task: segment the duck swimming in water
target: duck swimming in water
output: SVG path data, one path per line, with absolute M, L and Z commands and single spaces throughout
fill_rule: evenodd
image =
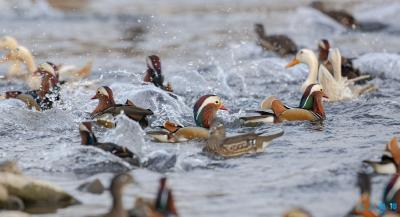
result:
M 81 138 L 81 144 L 87 146 L 92 146 L 101 149 L 114 155 L 126 161 L 132 165 L 136 166 L 140 166 L 140 162 L 139 157 L 127 148 L 126 147 L 122 147 L 116 144 L 112 143 L 101 143 L 97 141 L 97 139 L 92 130 L 92 126 L 90 122 L 84 122 L 80 124 L 79 129 L 80 134 Z
M 292 54 L 296 54 L 297 50 L 297 45 L 290 38 L 285 35 L 267 35 L 264 28 L 263 24 L 258 23 L 254 25 L 255 29 L 255 31 L 258 37 L 257 41 L 258 43 L 263 49 L 274 52 L 281 56 L 284 56 Z
M 227 137 L 223 123 L 214 122 L 210 130 L 210 135 L 206 144 L 206 145 L 202 151 L 226 158 L 231 157 L 237 157 L 241 156 L 245 154 L 251 154 L 263 152 L 266 147 L 271 143 L 273 139 L 277 138 L 283 135 L 283 131 L 278 132 L 273 134 L 257 133 L 251 133 L 241 134 L 234 136 Z
M 141 198 L 138 198 L 136 201 L 133 209 L 129 210 L 129 217 L 179 217 L 175 204 L 175 202 L 172 191 L 167 185 L 167 179 L 168 178 L 164 177 L 160 179 L 156 198 L 154 201 Z
M 145 133 L 156 140 L 156 141 L 161 142 L 170 143 L 185 142 L 190 140 L 199 139 L 207 139 L 209 134 L 208 130 L 202 127 L 184 127 L 180 125 L 170 121 L 165 121 L 162 127 L 160 127 L 166 130 L 158 131 L 149 131 Z
M 366 160 L 362 162 L 365 163 L 369 165 L 373 168 L 374 172 L 380 174 L 394 174 L 398 171 L 399 167 L 400 159 L 400 150 L 398 146 L 397 138 L 395 137 L 394 136 L 386 146 L 385 150 L 381 157 L 380 161 L 374 161 Z
M 377 88 L 371 84 L 360 87 L 354 87 L 354 80 L 349 80 L 341 76 L 341 57 L 340 53 L 338 49 L 333 49 L 328 57 L 333 66 L 333 76 L 322 64 L 318 66 L 318 60 L 314 52 L 308 49 L 301 49 L 296 55 L 294 59 L 285 67 L 288 68 L 298 64 L 303 63 L 307 65 L 309 69 L 308 77 L 303 83 L 301 87 L 301 91 L 304 91 L 310 84 L 319 83 L 323 86 L 324 92 L 328 97 L 330 101 L 335 101 L 346 100 L 351 99 L 357 97 L 362 94 L 369 92 Z
M 150 82 L 154 84 L 157 87 L 169 92 L 173 92 L 173 90 L 171 84 L 169 83 L 168 82 L 166 86 L 164 86 L 164 76 L 162 75 L 161 66 L 161 62 L 159 57 L 155 55 L 151 55 L 146 58 L 147 69 L 145 73 L 144 82 Z
M 337 22 L 347 28 L 350 29 L 365 31 L 378 31 L 383 29 L 387 27 L 387 25 L 382 23 L 376 22 L 361 22 L 357 20 L 354 16 L 344 10 L 336 10 L 328 9 L 325 4 L 321 1 L 315 1 L 311 3 L 311 7 L 317 10 L 336 21 Z
M 7 91 L 3 97 L 7 99 L 13 98 L 18 99 L 22 101 L 27 105 L 29 109 L 34 108 L 39 111 L 50 109 L 53 107 L 53 103 L 60 100 L 60 94 L 59 96 L 60 89 L 56 75 L 52 67 L 49 64 L 45 63 L 39 65 L 38 70 L 34 73 L 40 75 L 41 80 L 41 84 L 39 89 L 30 91 L 24 93 L 20 91 Z
M 0 59 L 0 63 L 12 62 L 12 63 L 6 76 L 6 78 L 15 78 L 25 80 L 31 89 L 38 89 L 40 84 L 40 78 L 34 73 L 37 69 L 34 57 L 31 53 L 26 47 L 19 45 L 16 39 L 10 36 L 5 36 L 0 39 L 0 49 L 4 49 L 8 51 L 6 55 Z M 78 68 L 74 66 L 62 65 L 57 65 L 56 73 L 60 80 L 69 80 L 78 79 L 89 76 L 91 71 L 92 66 L 92 62 L 90 62 L 81 68 Z M 22 65 L 26 65 L 27 71 L 21 69 Z
M 193 108 L 194 118 L 195 122 L 198 127 L 209 128 L 216 117 L 217 111 L 220 110 L 227 110 L 223 104 L 220 97 L 216 95 L 204 95 L 199 98 L 196 102 Z
M 270 109 L 273 111 L 274 115 L 273 119 L 274 123 L 279 123 L 285 121 L 310 121 L 314 122 L 318 121 L 322 121 L 326 119 L 324 108 L 322 102 L 322 98 L 326 96 L 323 91 L 322 86 L 318 84 L 311 84 L 312 86 L 306 89 L 311 92 L 303 96 L 307 97 L 303 97 L 300 104 L 301 108 L 294 108 L 286 106 L 286 105 L 274 96 L 269 97 L 260 104 L 263 109 Z
M 144 128 L 148 126 L 147 116 L 153 115 L 153 112 L 149 109 L 144 109 L 134 105 L 132 101 L 128 100 L 125 104 L 116 104 L 113 97 L 112 89 L 106 86 L 102 86 L 97 89 L 96 94 L 92 99 L 98 99 L 99 103 L 96 108 L 92 111 L 91 116 L 93 118 L 100 118 L 105 115 L 110 115 L 115 116 L 120 114 L 123 112 L 126 116 L 135 121 L 136 121 Z

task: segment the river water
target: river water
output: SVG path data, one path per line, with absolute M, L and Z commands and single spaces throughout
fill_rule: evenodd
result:
M 138 169 L 131 172 L 140 185 L 126 188 L 125 207 L 131 207 L 136 196 L 152 198 L 156 192 L 158 179 L 163 175 L 168 176 L 181 216 L 199 217 L 204 216 L 279 216 L 290 207 L 304 207 L 316 216 L 337 217 L 345 214 L 358 199 L 359 189 L 355 186 L 356 175 L 362 168 L 361 160 L 378 159 L 386 143 L 392 136 L 399 135 L 400 87 L 399 83 L 400 55 L 400 2 L 393 0 L 338 1 L 332 6 L 352 11 L 359 20 L 379 21 L 389 25 L 384 31 L 369 33 L 348 31 L 320 13 L 306 7 L 308 1 L 279 0 L 263 1 L 256 0 L 244 1 L 181 0 L 161 1 L 100 0 L 92 1 L 84 9 L 68 13 L 55 10 L 41 0 L 38 5 L 22 0 L 1 2 L 0 29 L 2 35 L 13 35 L 34 53 L 37 62 L 52 61 L 58 63 L 81 65 L 90 60 L 94 61 L 93 73 L 89 78 L 79 83 L 64 85 L 62 92 L 63 104 L 42 113 L 26 110 L 17 100 L 0 101 L 0 158 L 17 160 L 26 174 L 56 183 L 81 200 L 83 205 L 60 210 L 56 213 L 40 216 L 85 216 L 105 212 L 111 201 L 107 193 L 98 196 L 76 191 L 77 186 L 88 180 L 99 178 L 108 186 L 112 170 L 130 168 L 114 156 L 93 149 L 81 147 L 78 129 L 79 122 L 87 119 L 97 102 L 90 99 L 98 86 L 108 85 L 113 89 L 116 100 L 123 103 L 128 97 L 139 105 L 153 110 L 156 115 L 150 119 L 154 127 L 168 118 L 189 126 L 193 125 L 192 106 L 199 96 L 211 93 L 220 95 L 229 112 L 222 111 L 217 114 L 225 123 L 230 133 L 247 132 L 255 129 L 241 127 L 238 119 L 247 110 L 257 108 L 261 99 L 274 94 L 291 105 L 297 105 L 301 95 L 298 89 L 308 73 L 304 65 L 287 70 L 283 67 L 291 60 L 261 50 L 255 43 L 253 24 L 259 22 L 264 24 L 268 33 L 285 33 L 301 46 L 316 50 L 318 39 L 327 38 L 347 57 L 359 57 L 355 62 L 356 66 L 375 77 L 371 82 L 379 87 L 377 91 L 350 101 L 325 104 L 327 119 L 323 125 L 318 126 L 307 123 L 289 123 L 261 126 L 257 130 L 285 130 L 285 135 L 276 140 L 261 154 L 225 160 L 213 159 L 201 153 L 202 143 L 165 144 L 153 143 L 135 123 L 120 116 L 118 128 L 109 130 L 95 129 L 99 140 L 113 142 L 126 146 L 140 154 L 143 159 L 157 159 L 150 169 Z M 141 84 L 145 69 L 145 57 L 152 54 L 160 55 L 166 80 L 170 82 L 179 98 L 175 99 L 152 86 Z M 383 189 L 389 177 L 376 175 L 373 179 L 373 201 L 379 202 Z M 22 83 L 0 81 L 0 91 L 25 88 Z M 8 69 L 2 64 L 0 70 L 4 72 Z

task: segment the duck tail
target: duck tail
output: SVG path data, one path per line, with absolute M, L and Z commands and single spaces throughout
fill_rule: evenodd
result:
M 81 68 L 76 71 L 75 75 L 78 77 L 82 77 L 82 78 L 90 76 L 92 70 L 93 62 L 94 61 L 90 61 L 88 62 Z

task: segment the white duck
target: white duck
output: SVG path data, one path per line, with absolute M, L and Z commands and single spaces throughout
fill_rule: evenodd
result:
M 357 78 L 350 80 L 341 76 L 341 57 L 340 53 L 338 49 L 334 49 L 330 52 L 329 56 L 329 60 L 332 63 L 334 71 L 333 76 L 322 64 L 318 67 L 318 60 L 314 52 L 308 49 L 301 49 L 296 55 L 296 56 L 286 67 L 288 68 L 301 63 L 308 65 L 309 73 L 306 81 L 302 84 L 301 91 L 304 92 L 305 88 L 311 84 L 315 83 L 319 83 L 323 86 L 325 94 L 329 97 L 329 101 L 337 101 L 351 99 L 356 97 L 363 93 L 367 92 L 375 88 L 373 85 L 368 85 L 364 87 L 360 88 L 355 88 L 353 83 L 357 80 Z
M 10 62 L 12 63 L 6 76 L 6 78 L 16 78 L 25 80 L 31 89 L 38 89 L 40 85 L 40 77 L 34 73 L 38 69 L 34 58 L 30 51 L 26 47 L 19 45 L 16 39 L 10 36 L 5 36 L 0 39 L 0 49 L 8 50 L 8 53 L 4 56 L 0 58 L 0 63 Z M 74 66 L 65 65 L 58 66 L 58 74 L 60 80 L 73 80 L 89 76 L 91 71 L 92 66 L 92 62 L 88 62 L 86 65 L 81 68 L 78 68 Z M 20 69 L 22 65 L 26 65 L 28 73 L 24 72 L 25 71 Z

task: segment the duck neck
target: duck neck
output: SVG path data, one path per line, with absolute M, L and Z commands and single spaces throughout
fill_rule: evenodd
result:
M 92 113 L 92 115 L 103 111 L 106 109 L 111 107 L 115 105 L 115 103 L 114 99 L 110 98 L 112 99 L 105 98 L 101 98 L 99 99 L 99 103 L 98 105 Z
M 124 209 L 122 195 L 122 188 L 120 189 L 114 189 L 116 190 L 112 192 L 113 202 L 112 207 L 110 211 L 110 213 L 116 214 L 116 216 L 125 217 L 127 216 L 127 212 Z
M 308 85 L 313 83 L 317 83 L 318 69 L 318 61 L 315 55 L 316 54 L 312 54 L 308 57 L 310 57 L 308 60 L 306 64 L 307 64 L 309 69 L 309 73 L 307 78 L 305 82 L 307 85 L 308 87 Z
M 322 103 L 322 95 L 319 93 L 317 93 L 313 95 L 313 112 L 318 114 L 322 117 L 321 118 L 325 119 L 325 114 L 324 109 Z
M 196 124 L 197 126 L 206 128 L 210 128 L 210 127 L 216 116 L 216 114 L 218 110 L 217 106 L 210 104 L 211 105 L 206 105 L 195 118 Z
M 80 131 L 81 137 L 81 144 L 84 145 L 95 145 L 97 142 L 97 140 L 95 136 L 92 132 L 82 131 Z
M 319 62 L 321 63 L 325 63 L 326 60 L 327 62 L 328 57 L 329 51 L 328 51 L 324 49 L 320 49 L 319 51 L 319 55 L 318 59 L 319 57 Z

